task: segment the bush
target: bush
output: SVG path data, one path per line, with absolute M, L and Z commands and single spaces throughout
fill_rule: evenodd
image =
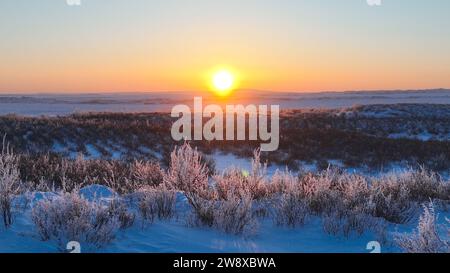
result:
M 382 217 L 391 222 L 402 224 L 408 222 L 416 212 L 417 206 L 417 202 L 423 202 L 427 200 L 431 200 L 438 199 L 447 202 L 450 198 L 448 192 L 448 185 L 436 174 L 426 170 L 422 167 L 417 170 L 411 170 L 400 173 L 387 175 L 378 180 L 374 180 L 371 190 L 371 201 L 374 205 L 374 216 L 378 217 Z
M 293 190 L 300 190 L 299 187 L 300 186 L 298 178 L 294 176 L 287 170 L 282 172 L 278 170 L 277 170 L 273 176 L 272 175 L 271 183 L 267 185 L 267 189 L 269 193 L 270 194 L 274 194 L 285 193 L 289 192 Z
M 213 177 L 215 189 L 217 193 L 217 196 L 219 199 L 226 200 L 230 192 L 237 193 L 235 192 L 249 193 L 250 189 L 248 186 L 246 178 L 242 171 L 233 167 L 232 169 L 228 170 L 221 174 L 217 175 Z
M 108 206 L 104 206 L 99 203 L 91 203 L 81 197 L 75 193 L 63 193 L 61 196 L 53 199 L 39 201 L 32 210 L 32 219 L 42 240 L 45 241 L 52 240 L 56 241 L 60 250 L 64 250 L 66 243 L 70 241 L 77 241 L 94 247 L 99 248 L 111 242 L 115 237 L 115 232 L 120 226 L 120 222 L 118 218 L 118 214 Z
M 435 213 L 433 203 L 430 202 L 429 206 L 423 205 L 423 213 L 420 217 L 417 229 L 413 234 L 407 235 L 399 235 L 395 240 L 399 246 L 402 250 L 408 253 L 431 253 L 450 252 L 450 247 L 449 242 L 443 240 L 439 237 L 437 225 L 436 223 L 437 217 Z
M 267 173 L 267 163 L 261 164 L 261 153 L 259 149 L 255 149 L 253 153 L 252 164 L 252 168 L 251 172 L 247 178 L 247 183 L 253 199 L 259 199 L 263 198 L 267 196 L 267 179 L 266 181 Z
M 42 155 L 24 155 L 20 157 L 19 165 L 22 180 L 30 183 L 36 186 L 43 181 L 52 186 L 65 191 L 71 191 L 77 188 L 93 183 L 105 185 L 112 188 L 117 192 L 122 193 L 129 193 L 137 190 L 142 187 L 149 186 L 157 186 L 162 183 L 163 171 L 158 163 L 151 161 L 142 160 L 126 161 L 99 159 L 85 159 L 82 155 L 78 155 L 75 159 L 66 158 L 58 154 L 49 153 Z
M 15 195 L 19 193 L 20 187 L 19 183 L 20 177 L 18 166 L 18 158 L 8 147 L 3 144 L 3 148 L 0 157 L 0 211 L 4 226 L 7 228 L 11 225 L 13 221 L 12 209 L 12 202 Z
M 312 212 L 316 214 L 320 214 L 330 209 L 335 205 L 332 205 L 332 200 L 338 201 L 336 196 L 337 196 L 337 191 L 332 191 L 332 185 L 333 181 L 337 175 L 332 169 L 328 169 L 325 171 L 321 172 L 316 175 L 310 173 L 302 177 L 302 178 L 299 182 L 299 188 L 301 196 L 307 200 L 309 208 Z
M 303 225 L 308 215 L 308 207 L 305 201 L 300 197 L 298 193 L 292 192 L 283 194 L 275 205 L 275 215 L 276 223 L 281 226 L 286 225 L 290 227 L 295 227 Z
M 208 182 L 208 168 L 202 162 L 200 154 L 197 150 L 191 148 L 189 144 L 186 143 L 177 149 L 177 146 L 171 154 L 171 158 L 169 170 L 164 174 L 163 179 L 164 183 L 169 189 L 182 191 L 195 212 L 197 219 L 208 225 L 212 225 L 211 218 L 211 208 L 209 205 L 209 200 L 215 199 L 214 193 L 210 190 Z
M 189 214 L 186 221 L 188 226 L 198 227 L 201 226 L 213 227 L 214 225 L 214 214 L 217 207 L 217 205 L 216 200 L 211 200 L 199 198 L 197 201 L 199 205 L 198 209 Z
M 219 203 L 213 215 L 214 219 L 214 225 L 219 229 L 227 233 L 235 235 L 251 235 L 257 232 L 257 222 L 252 212 L 253 197 L 248 193 L 242 192 L 237 194 L 229 192 L 226 200 L 219 201 Z
M 252 199 L 261 199 L 268 196 L 268 191 L 266 178 L 267 174 L 267 168 L 266 164 L 261 164 L 260 159 L 260 154 L 259 150 L 255 150 L 253 159 L 252 160 L 252 169 L 250 173 L 247 173 L 239 169 L 235 168 L 228 170 L 221 174 L 214 176 L 215 188 L 219 198 L 226 199 L 226 195 L 230 192 L 237 194 L 243 193 L 250 195 Z
M 276 224 L 281 226 L 285 225 L 291 227 L 295 227 L 303 225 L 309 213 L 308 206 L 305 196 L 302 195 L 297 178 L 295 177 L 286 170 L 285 172 L 281 172 L 277 171 L 272 178 L 272 182 L 269 186 L 273 194 L 280 194 L 281 196 L 275 199 L 274 205 L 275 211 L 274 210 Z
M 420 202 L 424 202 L 431 199 L 435 199 L 450 200 L 450 196 L 445 193 L 445 184 L 440 177 L 435 173 L 427 170 L 422 166 L 417 170 L 412 170 L 405 172 L 399 176 L 399 183 L 404 185 L 408 190 L 410 200 Z
M 165 219 L 169 219 L 173 216 L 175 211 L 176 197 L 176 192 L 165 188 L 161 187 L 156 189 L 151 189 L 141 192 L 142 196 L 139 201 L 139 210 L 142 217 L 145 221 L 152 223 L 156 217 L 161 220 Z
M 409 221 L 415 213 L 416 209 L 416 204 L 411 199 L 410 190 L 406 184 L 400 182 L 402 177 L 393 174 L 382 177 L 381 179 L 373 181 L 371 189 L 370 202 L 374 207 L 373 216 L 378 217 L 382 217 L 391 223 L 403 224 Z
M 120 229 L 126 229 L 130 227 L 134 224 L 135 218 L 135 214 L 130 212 L 129 212 L 127 207 L 123 201 L 117 198 L 111 201 L 108 208 L 109 210 L 109 214 L 114 216 L 117 217 Z
M 147 186 L 151 186 L 155 187 L 160 185 L 163 181 L 163 171 L 159 164 L 153 162 L 143 161 L 139 161 L 135 160 L 131 165 L 131 175 L 133 180 L 138 186 L 142 187 Z
M 374 225 L 374 219 L 370 218 L 367 214 L 355 211 L 348 211 L 343 213 L 337 210 L 336 211 L 327 213 L 323 216 L 323 228 L 326 233 L 332 235 L 336 236 L 341 235 L 345 237 L 349 237 L 350 235 L 355 234 L 359 236 L 363 234 L 366 230 L 370 230 Z

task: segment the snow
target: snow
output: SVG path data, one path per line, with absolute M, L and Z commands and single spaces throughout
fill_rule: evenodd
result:
M 232 168 L 237 168 L 248 172 L 252 170 L 251 162 L 252 158 L 241 158 L 229 153 L 230 154 L 225 154 L 220 152 L 216 152 L 210 156 L 215 160 L 216 171 L 220 173 L 224 171 L 228 170 Z M 281 167 L 276 165 L 271 165 L 267 167 L 267 176 L 271 177 L 275 173 L 277 169 L 285 169 Z
M 434 135 L 429 133 L 430 132 L 421 132 L 420 134 L 414 135 L 409 134 L 405 132 L 401 132 L 403 133 L 397 133 L 389 134 L 388 136 L 389 138 L 398 139 L 404 138 L 405 139 L 414 139 L 418 140 L 425 141 L 433 140 L 435 137 Z M 445 137 L 444 139 L 449 139 L 449 137 Z
M 105 186 L 94 184 L 82 188 L 79 190 L 79 194 L 85 199 L 91 201 L 93 201 L 99 199 L 111 199 L 115 197 L 117 197 L 117 193 L 115 192 L 111 189 Z
M 366 244 L 374 239 L 373 235 L 368 234 L 348 240 L 327 235 L 317 229 L 317 225 L 320 225 L 320 220 L 316 219 L 302 228 L 292 229 L 276 227 L 270 220 L 264 221 L 260 227 L 259 233 L 255 237 L 247 238 L 236 236 L 227 235 L 212 229 L 187 227 L 185 223 L 181 221 L 161 222 L 156 223 L 143 229 L 138 226 L 120 234 L 118 240 L 109 247 L 105 252 L 134 252 L 185 253 L 189 252 L 200 253 L 227 253 L 231 252 L 246 253 L 259 253 L 332 252 L 353 252 L 362 253 L 366 252 Z
M 153 224 L 143 225 L 139 218 L 131 228 L 120 232 L 112 243 L 96 252 L 124 253 L 175 253 L 185 253 L 189 252 L 198 253 L 225 253 L 230 252 L 249 253 L 264 252 L 262 253 L 286 252 L 366 252 L 366 244 L 375 238 L 370 233 L 359 237 L 344 239 L 327 235 L 316 227 L 321 224 L 319 219 L 314 219 L 304 227 L 295 229 L 281 228 L 277 227 L 269 220 L 263 221 L 256 236 L 248 238 L 238 236 L 228 235 L 213 229 L 206 228 L 188 227 L 182 215 L 178 215 L 176 219 L 168 221 L 157 221 Z M 7 230 L 0 229 L 1 234 L 0 241 L 0 253 L 11 252 L 40 253 L 45 252 L 58 252 L 55 242 L 41 242 L 30 219 L 30 210 L 19 216 L 11 228 Z M 182 202 L 183 198 L 177 201 Z
M 189 213 L 189 206 L 182 193 L 177 193 L 177 214 L 174 219 L 165 221 L 156 221 L 152 224 L 143 224 L 142 219 L 138 217 L 131 228 L 118 232 L 117 236 L 113 242 L 103 248 L 93 251 L 97 252 L 118 253 L 225 253 L 233 252 L 244 253 L 295 253 L 299 252 L 306 253 L 316 252 L 327 253 L 337 252 L 342 253 L 367 253 L 366 247 L 368 242 L 376 240 L 375 234 L 367 232 L 360 236 L 351 236 L 347 238 L 328 235 L 324 233 L 321 227 L 321 219 L 311 216 L 302 227 L 294 228 L 279 227 L 269 219 L 260 219 L 260 226 L 256 235 L 248 237 L 229 235 L 210 228 L 194 227 L 188 226 L 185 219 Z M 8 252 L 33 253 L 58 252 L 56 241 L 42 242 L 37 233 L 31 220 L 31 208 L 36 202 L 32 202 L 27 209 L 17 214 L 12 227 L 6 230 L 0 226 L 0 253 Z M 81 189 L 80 193 L 87 199 L 91 201 L 99 197 L 108 199 L 118 195 L 108 187 L 97 185 L 92 185 Z M 391 235 L 400 232 L 412 232 L 416 224 L 415 220 L 407 225 L 392 225 L 387 228 Z M 34 201 L 57 197 L 56 193 L 47 193 L 37 192 L 32 194 Z M 382 247 L 382 252 L 399 252 L 398 248 L 389 244 Z M 445 218 L 450 218 L 450 212 L 441 212 L 438 217 L 442 224 Z M 19 195 L 19 199 L 26 197 Z
M 11 228 L 5 230 L 3 226 L 0 226 L 0 253 L 49 253 L 58 252 L 55 244 L 40 241 L 38 235 L 35 231 L 34 226 L 30 219 L 31 219 L 30 211 L 28 211 L 22 215 L 18 215 L 15 219 L 14 223 Z
M 327 160 L 328 164 L 339 168 L 349 173 L 355 173 L 375 177 L 380 177 L 392 173 L 400 173 L 411 170 L 411 166 L 404 162 L 392 162 L 386 165 L 383 169 L 377 170 L 367 167 L 347 167 L 341 160 Z M 242 158 L 230 153 L 226 154 L 219 152 L 214 152 L 211 156 L 215 161 L 215 167 L 217 172 L 220 173 L 231 168 L 236 168 L 247 171 L 251 171 L 251 162 L 252 158 Z M 297 164 L 303 172 L 315 172 L 319 170 L 317 161 L 311 162 L 297 161 Z M 277 170 L 284 171 L 287 167 L 274 164 L 267 167 L 267 176 L 271 177 L 275 174 Z M 445 179 L 449 177 L 445 173 L 441 173 L 441 176 Z
M 85 145 L 87 151 L 89 155 L 87 158 L 92 158 L 94 159 L 99 158 L 101 157 L 101 153 L 93 146 L 95 145 L 90 144 L 86 144 L 88 145 Z
M 31 94 L 27 95 L 7 94 L 0 95 L 0 114 L 10 114 L 38 116 L 43 115 L 55 116 L 83 112 L 169 112 L 173 106 L 180 104 L 192 105 L 194 94 L 190 92 L 150 92 L 152 93 L 76 94 Z M 279 92 L 240 90 L 230 98 L 230 103 L 235 104 L 249 101 L 253 104 L 275 104 L 280 105 L 281 109 L 322 108 L 332 109 L 364 105 L 410 103 L 421 103 L 450 104 L 450 90 L 442 89 L 434 90 L 377 91 L 322 92 L 318 93 L 302 92 Z M 214 97 L 210 94 L 198 93 L 197 96 L 203 96 L 205 104 L 213 103 Z M 392 115 L 393 113 L 378 113 L 379 116 Z
M 58 195 L 54 193 L 50 192 L 35 192 L 31 194 L 31 198 L 30 203 L 31 201 L 31 206 L 36 203 L 43 200 L 50 200 L 57 197 Z

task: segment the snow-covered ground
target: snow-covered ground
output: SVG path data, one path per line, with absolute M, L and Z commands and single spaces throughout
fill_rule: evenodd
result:
M 89 251 L 100 252 L 127 253 L 171 253 L 175 252 L 214 253 L 239 252 L 250 253 L 263 252 L 337 252 L 350 253 L 354 252 L 363 253 L 370 252 L 366 247 L 369 242 L 376 240 L 376 236 L 368 232 L 360 236 L 352 236 L 348 238 L 344 238 L 325 234 L 320 227 L 321 223 L 319 218 L 310 218 L 303 227 L 295 228 L 285 228 L 277 226 L 269 219 L 261 219 L 258 234 L 248 237 L 229 235 L 213 229 L 188 226 L 185 218 L 188 211 L 179 209 L 174 219 L 166 221 L 157 221 L 152 224 L 144 224 L 138 217 L 131 228 L 118 232 L 117 236 L 114 241 L 103 248 Z M 46 193 L 35 193 L 27 209 L 17 214 L 13 226 L 6 230 L 0 228 L 0 252 L 27 253 L 58 252 L 57 243 L 52 241 L 44 242 L 40 240 L 30 216 L 32 206 L 44 198 L 57 198 L 56 194 Z M 92 185 L 80 190 L 80 194 L 88 200 L 108 200 L 116 194 L 109 188 L 97 185 Z M 411 225 L 397 226 L 390 226 L 388 229 L 390 233 L 403 232 L 411 232 L 415 225 L 414 221 Z M 382 252 L 397 252 L 400 250 L 391 244 L 382 245 Z M 449 213 L 439 215 L 440 219 L 450 216 Z M 187 208 L 186 204 L 177 204 L 178 208 Z M 178 198 L 178 203 L 187 202 L 182 198 Z
M 364 175 L 374 177 L 380 177 L 392 173 L 399 173 L 409 171 L 412 167 L 400 162 L 390 164 L 386 166 L 381 170 L 375 170 L 368 167 L 346 167 L 340 160 L 327 160 L 330 166 L 338 167 L 349 173 L 363 174 Z M 217 152 L 209 156 L 214 159 L 216 172 L 220 173 L 231 168 L 237 168 L 248 172 L 251 170 L 252 158 L 245 158 L 239 157 L 233 154 L 225 154 Z M 298 162 L 300 169 L 305 172 L 315 172 L 319 171 L 318 167 L 316 162 L 309 163 L 305 162 Z M 277 170 L 284 171 L 286 167 L 273 164 L 267 167 L 267 176 L 272 177 Z M 446 180 L 450 179 L 450 171 L 444 171 L 440 173 L 442 178 Z
M 364 234 L 364 236 L 347 239 L 327 235 L 317 228 L 320 224 L 318 218 L 301 228 L 293 229 L 276 227 L 270 220 L 263 222 L 260 227 L 258 234 L 250 238 L 243 238 L 239 236 L 228 235 L 215 230 L 206 228 L 188 227 L 183 219 L 167 221 L 157 221 L 151 225 L 143 226 L 139 221 L 131 228 L 124 231 L 120 231 L 117 237 L 112 243 L 101 249 L 95 251 L 100 252 L 127 253 L 185 253 L 189 252 L 202 253 L 242 252 L 242 253 L 277 252 L 351 252 L 363 253 L 368 252 L 365 247 L 369 241 L 373 241 L 375 237 L 370 234 Z M 18 217 L 17 221 L 8 231 L 1 231 L 0 244 L 0 252 L 6 253 L 29 252 L 35 253 L 52 252 L 58 252 L 57 242 L 44 242 L 40 240 L 38 234 L 33 231 L 34 226 L 29 217 L 27 215 Z M 391 247 L 387 247 L 385 251 L 396 251 Z

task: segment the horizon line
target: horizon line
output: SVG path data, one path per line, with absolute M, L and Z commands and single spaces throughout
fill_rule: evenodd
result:
M 13 96 L 28 95 L 90 95 L 113 94 L 154 94 L 197 93 L 208 93 L 212 92 L 207 90 L 187 91 L 166 90 L 164 91 L 135 91 L 125 90 L 123 91 L 0 91 L 1 96 L 9 95 Z M 338 93 L 351 93 L 392 92 L 420 92 L 446 91 L 450 91 L 450 87 L 440 87 L 438 88 L 420 88 L 416 89 L 412 88 L 402 89 L 372 89 L 338 90 L 305 91 L 281 91 L 258 89 L 253 89 L 243 88 L 234 90 L 233 92 L 249 92 L 272 93 L 297 94 L 315 94 Z

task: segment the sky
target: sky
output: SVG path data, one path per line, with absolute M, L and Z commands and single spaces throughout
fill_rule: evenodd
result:
M 224 68 L 233 72 L 238 81 L 239 88 L 278 91 L 327 91 L 450 88 L 450 0 L 382 0 L 381 6 L 369 6 L 365 0 L 128 0 L 82 0 L 79 6 L 68 5 L 65 0 L 0 0 L 0 93 L 43 92 L 100 92 L 195 91 L 208 89 L 212 72 Z

